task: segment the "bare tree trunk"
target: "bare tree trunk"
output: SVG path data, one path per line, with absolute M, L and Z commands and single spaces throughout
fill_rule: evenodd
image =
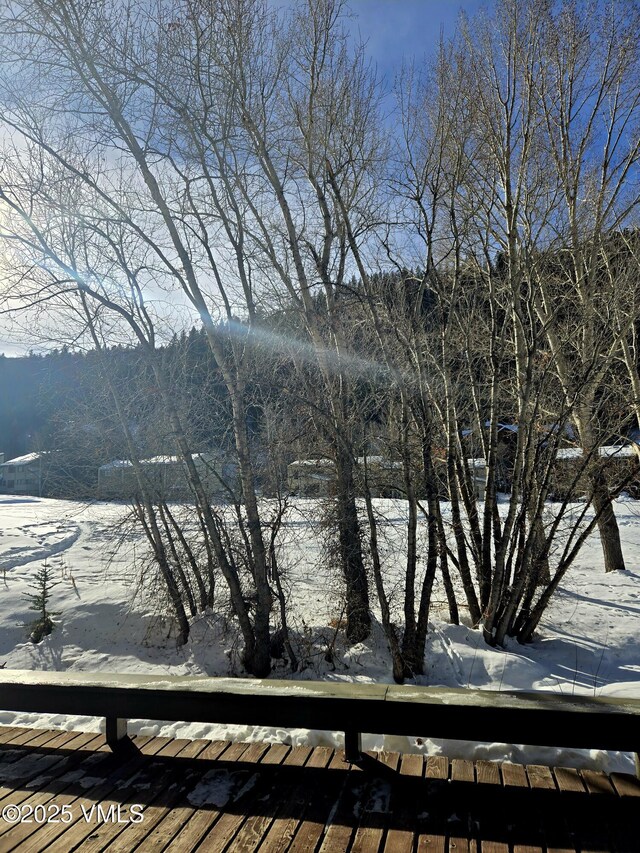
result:
M 196 583 L 200 600 L 200 607 L 203 611 L 209 604 L 209 597 L 200 568 L 196 560 L 192 549 L 187 541 L 181 526 L 177 522 L 166 503 L 162 509 L 169 520 L 191 567 Z
M 269 561 L 270 575 L 276 587 L 276 596 L 279 604 L 282 640 L 288 655 L 291 671 L 296 672 L 300 663 L 292 647 L 287 616 L 287 602 L 281 576 L 276 546 L 276 542 L 286 508 L 286 503 L 279 496 L 277 516 L 271 527 L 271 532 L 268 551 L 269 555 Z
M 137 514 L 149 541 L 152 546 L 155 558 L 165 583 L 175 614 L 178 625 L 178 632 L 177 641 L 178 645 L 183 645 L 187 642 L 190 631 L 189 622 L 184 607 L 181 594 L 167 558 L 153 509 L 149 503 L 145 506 L 137 502 Z
M 396 627 L 392 622 L 388 598 L 384 586 L 377 535 L 377 525 L 369 488 L 365 481 L 365 503 L 369 525 L 370 539 L 370 550 L 373 568 L 375 585 L 381 610 L 382 625 L 388 642 L 392 660 L 392 670 L 394 681 L 399 684 L 404 682 L 406 675 L 406 669 Z
M 191 616 L 195 617 L 197 610 L 195 599 L 189 581 L 183 568 L 181 559 L 176 546 L 174 538 L 174 532 L 171 528 L 170 523 L 165 512 L 166 505 L 161 501 L 158 505 L 159 512 L 163 525 L 169 548 L 174 560 L 175 572 L 179 580 L 188 604 Z
M 336 497 L 338 536 L 341 561 L 345 577 L 346 597 L 347 639 L 354 644 L 364 641 L 370 633 L 370 618 L 368 585 L 362 557 L 360 524 L 358 519 L 355 495 L 353 460 L 342 446 L 338 446 L 336 453 L 336 469 L 337 491 Z
M 425 575 L 423 581 L 419 605 L 414 657 L 418 662 L 416 669 L 416 674 L 423 674 L 424 658 L 433 585 L 436 575 L 438 563 L 438 548 L 440 507 L 437 484 L 433 465 L 430 429 L 425 422 L 425 432 L 422 437 L 422 456 L 424 483 L 427 499 L 428 516 L 427 521 L 427 555 Z
M 577 426 L 584 455 L 593 457 L 588 476 L 591 486 L 592 503 L 598 520 L 597 524 L 603 552 L 605 572 L 622 571 L 626 568 L 621 545 L 619 529 L 613 506 L 610 498 L 608 485 L 605 474 L 599 466 L 599 457 L 597 452 L 596 441 L 590 421 L 590 415 L 593 405 L 579 409 L 576 415 Z
M 621 545 L 619 529 L 613 505 L 609 494 L 609 490 L 605 475 L 602 471 L 598 471 L 591 477 L 592 487 L 592 501 L 594 509 L 598 516 L 598 527 L 604 558 L 605 572 L 620 571 L 626 568 Z
M 453 533 L 456 541 L 457 565 L 465 594 L 471 620 L 474 626 L 478 625 L 481 620 L 482 613 L 473 581 L 468 558 L 468 545 L 463 525 L 456 472 L 455 455 L 457 450 L 450 430 L 449 435 L 447 454 L 447 473 L 452 516 Z
M 422 669 L 420 653 L 416 646 L 417 636 L 417 625 L 415 605 L 415 592 L 417 561 L 417 523 L 418 505 L 414 485 L 414 474 L 412 470 L 409 442 L 409 414 L 407 404 L 402 394 L 402 407 L 400 441 L 408 513 L 407 530 L 407 549 L 405 575 L 404 606 L 405 625 L 402 641 L 402 652 L 405 668 L 405 676 L 410 677 Z
M 220 537 L 207 495 L 194 462 L 181 420 L 174 403 L 166 378 L 158 361 L 154 358 L 152 364 L 165 407 L 173 427 L 174 437 L 186 466 L 190 483 L 196 495 L 206 526 L 214 547 L 218 563 L 229 586 L 233 606 L 239 621 L 245 643 L 244 664 L 249 671 L 258 677 L 267 677 L 271 668 L 269 648 L 269 615 L 271 610 L 272 598 L 268 583 L 264 547 L 257 551 L 262 558 L 256 567 L 256 552 L 253 550 L 254 567 L 253 575 L 256 591 L 256 609 L 253 625 L 250 619 L 237 572 L 231 565 Z M 260 523 L 259 525 L 247 510 L 250 536 L 253 532 L 252 545 L 258 536 L 263 547 Z M 253 489 L 250 493 L 249 504 L 252 510 L 257 513 L 257 503 Z

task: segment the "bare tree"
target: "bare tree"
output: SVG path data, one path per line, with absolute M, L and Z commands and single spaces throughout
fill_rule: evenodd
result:
M 26 102 L 13 88 L 13 109 L 6 119 L 34 151 L 90 201 L 83 225 L 97 233 L 129 281 L 136 309 L 135 336 L 154 350 L 154 332 L 144 305 L 143 289 L 155 283 L 175 291 L 176 285 L 199 314 L 230 397 L 237 458 L 242 481 L 248 563 L 257 595 L 252 627 L 243 616 L 242 594 L 231 572 L 234 606 L 245 627 L 245 660 L 249 671 L 263 675 L 269 672 L 269 619 L 272 599 L 267 577 L 267 546 L 263 534 L 247 432 L 246 385 L 246 350 L 255 309 L 250 280 L 250 261 L 240 247 L 244 227 L 233 205 L 211 193 L 204 195 L 219 179 L 216 150 L 211 150 L 205 133 L 200 140 L 207 148 L 195 162 L 190 150 L 186 160 L 178 154 L 177 113 L 158 94 L 174 59 L 173 71 L 184 69 L 179 62 L 184 40 L 172 36 L 164 7 L 132 9 L 124 18 L 107 6 L 96 7 L 86 16 L 75 3 L 51 4 L 38 2 L 10 9 L 2 25 L 19 54 L 24 75 L 41 74 L 41 83 Z M 154 365 L 155 376 L 208 529 L 224 566 L 224 549 L 197 474 L 172 395 L 158 364 Z M 224 328 L 213 319 L 218 308 L 232 322 L 236 291 L 230 292 L 224 282 L 223 263 L 213 248 L 221 231 L 230 245 L 229 262 L 235 265 L 245 323 Z M 48 97 L 67 99 L 59 126 L 45 123 L 41 110 Z M 128 321 L 127 309 L 92 290 L 90 296 Z M 146 259 L 140 267 L 129 261 L 131 240 L 144 247 Z M 172 92 L 183 95 L 195 77 L 174 80 Z M 87 144 L 69 145 L 70 126 L 78 128 Z M 90 291 L 82 272 L 71 268 L 70 281 Z M 231 131 L 226 124 L 214 132 L 226 140 Z M 209 106 L 219 119 L 224 108 L 218 101 Z M 149 76 L 161 84 L 150 86 L 144 69 L 156 71 Z M 210 284 L 217 289 L 217 298 L 208 298 Z
M 637 210 L 638 200 L 630 188 L 640 157 L 640 141 L 637 134 L 640 100 L 637 83 L 640 68 L 637 41 L 640 10 L 636 4 L 608 4 L 596 10 L 576 3 L 566 3 L 557 15 L 534 5 L 531 17 L 539 36 L 531 46 L 528 58 L 531 70 L 531 96 L 544 131 L 544 149 L 553 167 L 553 192 L 558 204 L 550 224 L 563 240 L 561 250 L 564 261 L 551 272 L 539 266 L 536 283 L 536 310 L 545 327 L 559 377 L 568 396 L 576 396 L 576 382 L 582 385 L 573 416 L 584 452 L 588 453 L 603 440 L 594 416 L 597 395 L 612 355 L 629 332 L 632 316 L 618 329 L 608 308 L 621 300 L 618 281 L 602 277 L 602 253 L 610 233 L 622 227 Z M 599 526 L 607 572 L 625 567 L 615 515 L 608 499 L 606 482 L 596 470 L 593 475 L 593 501 L 600 518 Z M 564 307 L 570 304 L 574 329 L 567 329 Z
M 581 423 L 593 431 L 597 396 L 604 403 L 604 377 L 610 371 L 620 339 L 607 314 L 597 307 L 601 299 L 617 300 L 615 292 L 579 294 L 553 280 L 555 268 L 565 269 L 563 258 L 594 243 L 593 231 L 574 244 L 559 208 L 562 191 L 561 170 L 549 154 L 547 112 L 540 109 L 539 86 L 548 8 L 545 4 L 504 3 L 495 19 L 477 19 L 462 26 L 460 40 L 444 46 L 430 78 L 403 89 L 404 167 L 395 185 L 416 213 L 405 220 L 425 258 L 422 288 L 432 297 L 431 331 L 424 321 L 404 336 L 423 367 L 425 414 L 447 437 L 448 476 L 456 554 L 445 548 L 459 570 L 470 612 L 481 618 L 488 643 L 502 643 L 507 633 L 529 640 L 552 593 L 595 524 L 609 531 L 615 520 L 611 503 L 620 483 L 608 490 L 596 448 L 605 433 L 585 442 Z M 566 502 L 553 509 L 545 505 L 556 450 L 572 423 L 577 426 L 583 450 L 576 482 L 584 471 L 590 476 L 589 498 L 595 514 L 588 522 L 583 511 L 576 516 Z M 507 424 L 516 436 L 509 471 L 510 497 L 501 507 L 498 494 L 500 434 Z M 479 506 L 467 460 L 469 443 L 462 440 L 462 431 L 475 436 L 486 477 Z M 602 283 L 602 259 L 592 253 L 581 277 Z M 406 260 L 390 233 L 387 243 L 390 256 Z M 563 348 L 573 356 L 559 385 Z M 568 305 L 576 305 L 577 325 L 567 328 Z M 625 153 L 618 178 L 635 155 L 633 145 Z M 604 220 L 599 225 L 598 242 L 608 233 Z M 475 582 L 469 570 L 469 557 L 475 566 Z M 547 293 L 547 314 L 540 309 Z M 625 193 L 624 177 L 618 191 Z

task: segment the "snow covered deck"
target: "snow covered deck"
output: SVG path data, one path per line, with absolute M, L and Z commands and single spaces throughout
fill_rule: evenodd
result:
M 345 763 L 343 754 L 324 747 L 292 747 L 276 744 L 136 737 L 140 752 L 123 760 L 110 752 L 101 734 L 0 727 L 0 851 L 149 851 L 298 851 L 305 850 L 401 853 L 417 850 L 545 851 L 549 849 L 638 851 L 637 816 L 640 799 L 640 782 L 630 776 L 592 771 L 492 763 L 393 753 L 368 754 L 360 767 Z

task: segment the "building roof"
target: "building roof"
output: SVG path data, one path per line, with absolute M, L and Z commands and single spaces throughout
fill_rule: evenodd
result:
M 139 464 L 146 465 L 176 464 L 179 461 L 178 457 L 164 456 L 158 456 L 145 459 L 141 459 Z M 116 459 L 99 466 L 99 470 L 105 471 L 115 469 L 129 468 L 133 467 L 133 463 L 127 459 Z
M 0 467 L 8 467 L 26 465 L 40 460 L 43 454 L 39 452 L 33 452 L 12 459 L 0 464 Z
M 99 470 L 107 470 L 132 467 L 132 463 L 128 460 L 124 460 L 116 459 L 118 460 L 113 460 L 100 466 L 99 465 Z
M 599 456 L 605 458 L 615 457 L 626 458 L 630 458 L 636 456 L 636 449 L 631 445 L 606 445 L 599 447 Z M 567 448 L 559 448 L 555 457 L 560 460 L 564 460 L 581 458 L 583 454 L 582 448 L 576 447 L 571 447 Z
M 333 466 L 334 464 L 333 460 L 326 458 L 320 458 L 318 459 L 305 459 L 295 460 L 290 463 L 289 462 L 289 466 L 308 466 L 312 467 Z
M 380 455 L 372 455 L 366 457 L 362 456 L 357 459 L 358 464 L 363 465 L 365 464 L 375 466 L 386 469 L 402 469 L 402 463 L 398 461 L 392 460 Z
M 372 455 L 367 457 L 361 456 L 357 458 L 357 464 L 362 465 L 366 464 L 368 465 L 386 469 L 401 469 L 403 463 L 388 459 L 380 455 Z M 293 466 L 324 467 L 332 467 L 335 465 L 334 460 L 327 458 L 319 458 L 315 459 L 301 459 L 290 462 L 289 467 Z
M 483 458 L 467 458 L 467 464 L 472 468 L 486 468 L 486 460 Z
M 173 465 L 182 463 L 181 457 L 169 455 L 159 455 L 157 456 L 139 460 L 141 465 Z M 132 462 L 127 459 L 116 459 L 99 466 L 99 469 L 104 471 L 119 468 L 128 468 L 132 467 Z M 216 460 L 211 453 L 193 453 L 192 458 L 196 461 L 201 461 L 207 464 Z
M 634 457 L 636 454 L 636 449 L 631 445 L 608 445 L 599 447 L 599 453 L 601 457 L 610 457 L 614 456 L 625 457 Z

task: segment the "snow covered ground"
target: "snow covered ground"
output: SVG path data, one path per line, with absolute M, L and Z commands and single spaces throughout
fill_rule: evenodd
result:
M 157 606 L 162 597 L 138 591 L 145 547 L 139 534 L 120 522 L 127 509 L 119 504 L 85 504 L 36 498 L 0 496 L 0 664 L 9 669 L 29 669 L 218 675 L 239 674 L 237 637 L 221 610 L 197 621 L 187 647 L 176 649 L 168 621 Z M 485 688 L 540 690 L 569 694 L 640 697 L 640 502 L 627 500 L 615 504 L 629 571 L 605 575 L 597 535 L 589 540 L 554 600 L 535 642 L 525 648 L 513 641 L 504 649 L 487 648 L 478 630 L 447 624 L 444 595 L 437 586 L 423 684 Z M 317 504 L 306 500 L 290 514 L 285 530 L 285 558 L 289 568 L 294 627 L 299 637 L 305 667 L 294 678 L 357 681 L 389 681 L 391 669 L 387 650 L 378 625 L 368 643 L 346 648 L 340 631 L 339 581 L 322 565 Z M 365 737 L 364 748 L 382 748 L 470 757 L 592 767 L 633 772 L 632 756 L 625 754 L 430 740 L 426 730 L 422 738 Z M 342 733 L 139 721 L 131 729 L 166 736 L 223 738 L 329 745 L 341 744 Z M 34 617 L 25 594 L 45 558 L 55 573 L 52 606 L 59 614 L 57 631 L 37 645 L 29 642 L 27 625 Z M 97 731 L 100 719 L 0 712 L 0 723 Z M 404 516 L 402 501 L 378 502 L 387 519 L 389 561 L 400 553 Z M 337 641 L 334 663 L 326 663 L 319 638 Z M 275 673 L 279 677 L 289 677 L 284 669 Z

